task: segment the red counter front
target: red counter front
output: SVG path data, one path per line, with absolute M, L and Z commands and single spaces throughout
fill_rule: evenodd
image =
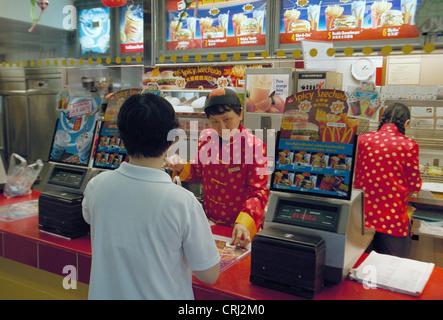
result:
M 42 232 L 38 228 L 38 217 L 35 216 L 11 222 L 0 222 L 0 259 L 9 260 L 64 277 L 67 275 L 63 270 L 65 266 L 70 265 L 76 268 L 78 282 L 88 285 L 91 260 L 91 247 L 89 235 L 73 240 L 68 240 Z M 301 299 L 295 296 L 254 285 L 249 282 L 250 268 L 250 254 L 223 272 L 215 285 L 211 286 L 201 282 L 194 278 L 194 290 L 196 299 L 225 299 L 280 300 Z M 366 289 L 359 283 L 345 279 L 341 284 L 326 287 L 314 298 L 321 300 L 363 300 L 374 299 L 378 300 L 423 299 L 443 300 L 443 269 L 435 267 L 433 272 L 421 296 L 414 297 L 381 289 Z M 9 199 L 0 196 L 0 207 L 18 202 L 38 199 L 39 193 L 34 191 L 32 195 Z M 230 236 L 230 229 L 216 226 L 212 228 L 215 234 Z M 2 283 L 2 277 L 7 277 L 4 270 L 0 270 L 0 287 Z M 63 290 L 61 280 L 59 286 Z

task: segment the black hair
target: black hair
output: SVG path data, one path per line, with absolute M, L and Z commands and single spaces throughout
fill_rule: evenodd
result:
M 406 105 L 399 103 L 395 103 L 388 106 L 385 110 L 382 116 L 378 129 L 379 131 L 384 124 L 391 123 L 396 125 L 400 133 L 405 134 L 405 128 L 404 126 L 405 122 L 411 118 L 410 110 Z
M 168 141 L 168 134 L 170 131 L 178 128 L 178 123 L 175 112 L 171 104 L 165 99 L 155 94 L 146 93 L 148 94 L 137 94 L 130 97 L 124 102 L 119 111 L 117 123 L 121 138 L 129 155 L 137 158 L 141 157 L 152 158 L 159 157 L 172 145 L 173 141 Z
M 240 105 L 233 105 L 235 104 L 229 105 L 222 104 L 218 104 L 205 108 L 204 111 L 208 119 L 210 115 L 219 115 L 230 111 L 234 111 L 237 115 L 241 115 L 242 106 Z

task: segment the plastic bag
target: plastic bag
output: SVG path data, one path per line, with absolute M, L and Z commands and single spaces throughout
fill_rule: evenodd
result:
M 28 165 L 26 160 L 18 154 L 13 153 L 10 158 L 9 165 L 6 182 L 3 193 L 6 198 L 10 198 L 18 196 L 26 195 L 31 193 L 31 188 L 36 179 L 41 171 L 43 167 L 43 163 L 39 158 L 35 163 Z

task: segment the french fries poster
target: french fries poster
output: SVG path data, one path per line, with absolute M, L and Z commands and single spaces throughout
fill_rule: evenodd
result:
M 346 116 L 349 109 L 346 92 L 338 90 L 322 89 L 317 90 L 305 91 L 287 97 L 281 125 L 276 157 L 277 161 L 273 179 L 273 189 L 285 190 L 346 199 L 350 198 L 352 186 L 352 176 L 355 153 L 356 134 L 359 120 Z

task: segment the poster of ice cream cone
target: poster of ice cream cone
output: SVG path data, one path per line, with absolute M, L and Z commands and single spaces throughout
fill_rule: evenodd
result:
M 297 1 L 287 0 L 281 0 L 280 17 L 280 44 L 298 43 L 304 40 L 321 41 L 357 41 L 387 39 L 414 38 L 419 36 L 419 32 L 415 27 L 415 13 L 422 0 L 354 0 L 350 1 L 328 0 Z
M 121 52 L 143 52 L 143 26 L 144 22 L 143 17 L 143 5 L 139 4 L 134 4 L 128 6 L 122 7 L 120 17 L 120 48 Z
M 84 166 L 88 166 L 92 148 L 99 108 L 101 104 L 101 99 L 97 98 L 71 98 L 68 106 L 68 110 L 60 112 L 50 152 L 49 161 L 65 163 Z
M 322 89 L 301 92 L 287 97 L 277 144 L 276 156 L 278 160 L 272 181 L 271 189 L 293 192 L 303 192 L 308 194 L 345 199 L 349 199 L 351 194 L 354 159 L 355 155 L 356 135 L 359 120 L 347 116 L 349 108 L 346 93 L 339 90 Z

